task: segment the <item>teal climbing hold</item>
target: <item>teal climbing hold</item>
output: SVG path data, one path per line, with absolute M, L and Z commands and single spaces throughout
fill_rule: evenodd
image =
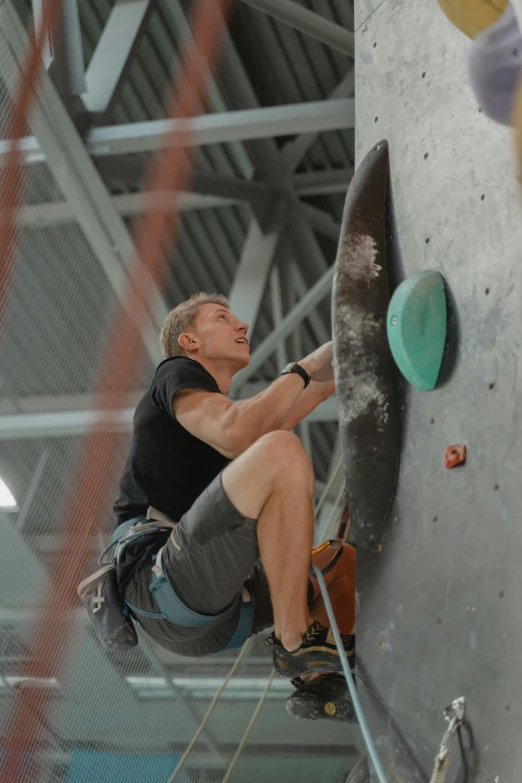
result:
M 405 280 L 396 290 L 390 302 L 387 319 L 387 331 L 390 348 L 395 361 L 399 369 L 409 383 L 421 391 L 429 391 L 435 388 L 439 374 L 445 346 L 447 323 L 447 312 L 444 279 L 440 272 L 428 270 Z

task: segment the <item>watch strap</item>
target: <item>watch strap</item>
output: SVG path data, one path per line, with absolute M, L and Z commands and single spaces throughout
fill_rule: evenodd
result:
M 304 382 L 304 389 L 309 385 L 311 379 L 310 376 L 302 366 L 298 362 L 294 362 L 286 366 L 280 375 L 283 375 L 293 373 L 300 375 Z

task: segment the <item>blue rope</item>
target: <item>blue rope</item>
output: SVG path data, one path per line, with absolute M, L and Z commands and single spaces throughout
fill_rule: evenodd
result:
M 314 566 L 313 570 L 318 581 L 332 630 L 339 653 L 345 677 L 356 715 L 358 719 L 368 752 L 370 758 L 380 783 L 388 783 L 387 779 L 381 764 L 360 703 L 343 645 L 324 578 L 320 570 Z

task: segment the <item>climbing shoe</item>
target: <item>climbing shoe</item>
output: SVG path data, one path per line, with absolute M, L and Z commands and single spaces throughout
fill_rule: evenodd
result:
M 337 722 L 352 723 L 357 722 L 353 705 L 344 676 L 339 674 L 324 674 L 309 683 L 305 683 L 299 678 L 292 679 L 292 684 L 296 687 L 296 691 L 286 700 L 286 708 L 289 714 L 298 719 L 311 720 L 324 719 Z
M 282 676 L 290 678 L 313 672 L 337 672 L 342 670 L 342 665 L 332 632 L 315 620 L 309 627 L 302 637 L 302 643 L 295 651 L 287 651 L 278 639 L 273 634 L 265 640 L 265 644 L 273 647 L 273 662 L 275 670 Z M 354 635 L 340 635 L 347 655 L 354 655 L 355 639 Z

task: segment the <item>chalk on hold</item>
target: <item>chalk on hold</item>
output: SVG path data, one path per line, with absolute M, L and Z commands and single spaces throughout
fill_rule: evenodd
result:
M 465 462 L 467 453 L 466 445 L 454 445 L 447 448 L 445 454 L 445 465 L 447 469 L 451 469 Z
M 439 374 L 444 352 L 447 323 L 447 311 L 444 280 L 440 272 L 427 270 L 406 280 L 397 288 L 390 302 L 387 318 L 387 331 L 390 348 L 396 364 L 409 383 L 421 391 L 429 391 L 435 388 Z

